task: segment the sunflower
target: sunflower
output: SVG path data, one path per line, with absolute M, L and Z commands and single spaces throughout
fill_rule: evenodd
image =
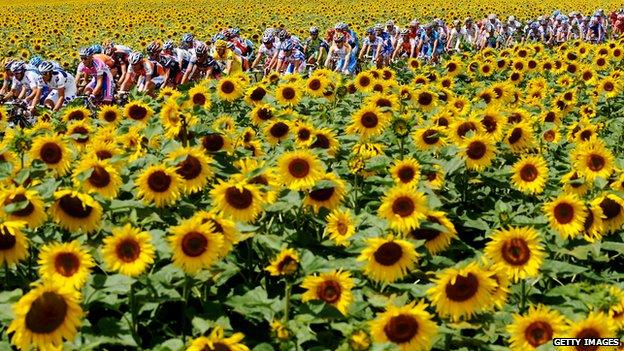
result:
M 269 144 L 276 145 L 288 139 L 290 135 L 289 133 L 291 129 L 289 121 L 285 120 L 274 120 L 267 123 L 264 128 L 264 133 Z
M 0 224 L 0 264 L 12 265 L 27 258 L 29 254 L 28 249 L 29 248 L 28 239 L 22 232 L 22 228 L 27 224 L 23 221 L 5 221 Z
M 487 268 L 489 276 L 496 283 L 496 287 L 492 290 L 491 295 L 491 305 L 496 308 L 503 309 L 507 302 L 510 290 L 510 279 L 507 273 L 504 268 L 500 267 L 489 266 Z
M 520 160 L 513 165 L 512 170 L 513 173 L 511 179 L 514 187 L 523 192 L 530 194 L 539 194 L 543 192 L 548 176 L 548 170 L 546 162 L 541 156 L 523 156 Z
M 349 272 L 336 271 L 332 271 L 327 273 L 322 273 L 317 276 L 308 276 L 304 278 L 301 287 L 308 290 L 301 295 L 303 303 L 313 300 L 320 300 L 335 307 L 345 316 L 349 307 L 353 300 L 353 295 L 351 291 L 355 284 Z
M 619 196 L 615 194 L 606 194 L 592 201 L 592 205 L 600 207 L 603 215 L 602 218 L 602 222 L 605 230 L 612 233 L 620 230 L 624 221 L 624 200 Z
M 74 183 L 78 188 L 81 184 L 86 192 L 96 192 L 107 198 L 112 199 L 117 197 L 118 190 L 122 184 L 122 180 L 121 177 L 115 168 L 109 161 L 105 160 L 104 161 L 87 157 L 85 157 L 74 170 L 72 177 Z
M 365 351 L 369 349 L 371 345 L 371 340 L 368 334 L 363 330 L 358 330 L 351 334 L 349 338 L 349 347 L 354 351 Z
M 255 106 L 261 104 L 263 104 L 268 93 L 266 86 L 261 83 L 250 87 L 246 90 L 244 99 L 247 104 L 251 106 Z
M 529 123 L 522 122 L 512 126 L 507 132 L 504 139 L 508 146 L 511 148 L 512 152 L 517 153 L 525 151 L 527 149 L 532 147 L 534 143 L 534 139 L 533 130 Z
M 14 318 L 7 330 L 8 335 L 13 333 L 11 342 L 22 350 L 30 350 L 32 346 L 43 350 L 56 349 L 62 349 L 63 339 L 71 341 L 76 335 L 81 323 L 83 312 L 79 304 L 81 298 L 80 293 L 70 286 L 64 286 L 52 281 L 45 281 L 32 286 L 31 290 L 23 296 L 19 300 L 13 307 Z
M 271 106 L 267 104 L 258 104 L 251 110 L 251 120 L 254 125 L 260 125 L 266 121 L 272 119 L 275 115 L 275 109 Z
M 54 195 L 55 199 L 54 204 L 50 210 L 52 216 L 59 226 L 71 232 L 75 232 L 81 230 L 87 233 L 95 231 L 99 228 L 103 211 L 101 205 L 90 196 L 86 194 L 81 193 L 67 189 L 56 191 Z
M 456 119 L 449 127 L 448 137 L 456 144 L 460 144 L 468 137 L 476 135 L 483 134 L 484 128 L 480 120 L 476 117 L 477 116 L 473 114 L 466 118 Z
M 309 146 L 313 141 L 312 135 L 315 129 L 313 125 L 307 122 L 297 121 L 293 127 L 293 132 L 295 136 L 295 140 L 298 145 L 305 146 Z
M 72 108 L 66 109 L 63 114 L 62 119 L 67 122 L 85 120 L 91 117 L 91 113 L 87 108 L 83 107 L 74 107 Z
M 421 224 L 419 228 L 412 229 L 409 233 L 410 237 L 416 240 L 425 240 L 425 246 L 432 255 L 439 253 L 447 249 L 450 245 L 452 239 L 457 237 L 457 232 L 451 221 L 447 218 L 445 213 L 441 211 L 427 211 L 425 221 L 436 226 L 428 226 L 425 224 Z
M 117 106 L 113 105 L 106 105 L 101 107 L 98 113 L 98 119 L 99 119 L 113 125 L 117 125 L 121 120 L 122 112 Z
M 535 229 L 528 227 L 510 227 L 510 228 L 496 230 L 491 236 L 491 240 L 486 246 L 484 252 L 486 257 L 492 261 L 494 265 L 503 268 L 508 275 L 516 282 L 521 279 L 536 277 L 539 273 L 539 269 L 544 257 L 543 249 L 539 235 Z
M 146 169 L 137 177 L 136 182 L 138 189 L 138 196 L 148 203 L 155 203 L 156 207 L 162 207 L 175 203 L 178 199 L 180 195 L 180 190 L 182 178 L 175 169 L 161 165 L 152 165 Z
M 363 92 L 367 92 L 371 90 L 375 79 L 368 71 L 363 71 L 357 74 L 354 80 L 355 88 L 356 86 L 357 90 Z
M 57 175 L 62 176 L 66 174 L 71 164 L 71 152 L 61 136 L 56 135 L 54 136 L 50 136 L 42 135 L 34 139 L 30 151 L 30 157 L 34 160 L 40 160 L 45 163 L 48 168 L 54 171 Z
M 365 262 L 364 273 L 366 276 L 375 281 L 385 283 L 392 283 L 405 277 L 414 267 L 418 257 L 413 244 L 408 241 L 400 239 L 396 239 L 391 235 L 385 238 L 371 238 L 366 240 L 367 247 L 361 253 L 357 260 Z
M 153 116 L 154 112 L 148 105 L 141 101 L 136 100 L 132 101 L 125 105 L 124 112 L 124 116 L 132 120 L 146 123 L 149 119 Z
M 312 152 L 305 150 L 300 151 L 294 151 L 285 153 L 281 155 L 277 162 L 279 172 L 284 184 L 289 188 L 293 190 L 301 190 L 310 188 L 319 180 L 323 177 L 323 164 Z
M 284 249 L 272 260 L 270 264 L 265 270 L 269 272 L 271 276 L 282 276 L 294 274 L 297 270 L 299 266 L 299 255 L 295 250 L 291 249 Z
M 326 150 L 328 155 L 334 157 L 339 147 L 339 143 L 336 139 L 335 134 L 328 128 L 321 128 L 315 130 L 312 137 L 313 142 L 309 146 L 309 148 L 314 149 L 319 149 Z
M 107 143 L 103 141 L 99 140 L 93 140 L 93 142 L 89 144 L 88 153 L 99 160 L 108 160 L 120 154 L 120 150 L 115 144 L 111 143 Z M 90 157 L 89 155 L 85 157 Z
M 163 86 L 165 87 L 161 87 L 157 96 L 157 99 L 166 101 L 170 99 L 174 100 L 182 96 L 183 95 L 179 91 L 174 88 L 167 86 Z
M 193 340 L 190 346 L 185 351 L 250 351 L 248 347 L 241 343 L 245 335 L 241 333 L 234 333 L 232 336 L 225 338 L 223 330 L 220 326 L 216 326 L 208 336 L 202 336 Z
M 485 135 L 489 136 L 493 140 L 498 141 L 501 139 L 506 122 L 505 118 L 502 115 L 499 111 L 493 108 L 489 108 L 486 110 L 478 113 L 478 117 L 483 127 Z
M 317 97 L 324 97 L 324 92 L 328 86 L 330 82 L 326 78 L 318 76 L 310 76 L 305 83 L 306 91 L 310 96 Z
M 417 148 L 424 151 L 436 149 L 441 147 L 446 144 L 445 139 L 445 134 L 443 128 L 438 126 L 429 126 L 416 129 L 413 133 L 412 136 L 413 139 Z
M 392 94 L 388 94 L 376 93 L 371 95 L 364 100 L 364 105 L 371 106 L 375 106 L 379 108 L 383 112 L 391 114 L 390 113 L 394 110 L 400 109 L 398 98 Z
M 180 176 L 181 186 L 184 192 L 188 194 L 200 191 L 205 188 L 209 180 L 214 176 L 210 166 L 212 159 L 206 155 L 199 147 L 183 147 L 172 151 L 168 156 L 168 160 L 175 165 L 176 173 Z
M 569 338 L 589 339 L 610 338 L 616 338 L 616 326 L 604 312 L 591 311 L 585 319 L 571 323 L 569 329 L 567 329 L 562 337 Z M 607 347 L 597 347 L 591 349 L 597 351 L 603 351 L 610 350 L 613 348 Z M 570 347 L 569 350 L 582 350 L 585 348 L 574 347 Z
M 388 221 L 391 228 L 403 233 L 408 232 L 413 229 L 418 228 L 421 220 L 426 218 L 427 202 L 425 195 L 409 186 L 405 185 L 397 185 L 386 192 L 378 211 L 378 215 Z
M 337 176 L 334 172 L 329 172 L 319 179 L 314 187 L 308 191 L 304 199 L 304 205 L 312 207 L 315 213 L 318 213 L 321 208 L 326 208 L 331 211 L 341 204 L 346 192 L 345 189 L 346 185 L 344 181 Z
M 474 135 L 465 139 L 462 144 L 463 148 L 462 154 L 467 168 L 472 170 L 481 171 L 490 166 L 495 156 L 496 150 L 494 144 L 490 138 L 478 135 Z
M 490 278 L 489 274 L 474 262 L 463 268 L 449 268 L 439 273 L 434 281 L 435 285 L 426 292 L 433 303 L 439 316 L 444 317 L 449 317 L 453 321 L 457 321 L 462 318 L 469 318 L 474 314 L 488 308 L 491 304 L 490 298 L 492 293 L 496 288 L 496 282 Z
M 423 89 L 419 89 L 414 92 L 414 100 L 417 106 L 421 111 L 425 112 L 429 112 L 433 110 L 437 105 L 437 100 L 438 98 L 436 94 L 431 91 Z
M 598 176 L 607 180 L 614 170 L 614 157 L 611 151 L 601 142 L 594 141 L 592 142 L 585 143 L 578 147 L 578 152 L 575 152 L 574 163 L 574 168 L 579 171 L 588 182 L 593 182 Z
M 572 170 L 566 174 L 561 177 L 560 182 L 563 186 L 563 190 L 567 193 L 574 194 L 581 197 L 589 190 L 589 186 L 583 177 L 576 171 Z
M 210 153 L 215 153 L 226 150 L 227 151 L 232 149 L 232 144 L 230 138 L 226 134 L 220 133 L 210 133 L 206 135 L 201 139 L 201 144 L 204 149 Z
M 282 105 L 292 106 L 296 106 L 299 102 L 301 98 L 302 93 L 299 87 L 294 83 L 283 83 L 277 87 L 275 93 L 275 97 L 278 103 Z
M 390 169 L 390 173 L 395 183 L 405 184 L 406 185 L 415 186 L 418 184 L 420 177 L 420 166 L 417 160 L 410 157 L 400 160 L 396 161 Z
M 280 188 L 280 186 L 276 172 L 275 167 L 268 167 L 264 161 L 259 161 L 253 158 L 243 158 L 236 161 L 236 166 L 239 170 L 241 174 L 245 176 L 250 184 L 255 184 L 261 189 L 262 195 L 265 199 L 267 204 L 273 203 L 277 198 L 277 193 Z
M 511 334 L 510 345 L 512 351 L 528 351 L 537 350 L 540 345 L 550 343 L 553 338 L 560 337 L 566 328 L 566 320 L 559 312 L 543 305 L 530 306 L 528 312 L 523 315 L 513 314 L 513 322 L 507 328 L 508 333 Z
M 188 104 L 193 107 L 197 106 L 205 109 L 209 109 L 211 105 L 210 94 L 208 90 L 204 85 L 200 83 L 193 86 L 188 92 L 189 99 Z M 167 101 L 175 101 L 175 99 L 170 99 Z M 218 93 L 222 91 L 218 89 Z M 221 97 L 221 95 L 218 96 Z
M 240 233 L 236 227 L 236 223 L 233 221 L 214 211 L 209 212 L 205 211 L 198 211 L 193 216 L 193 218 L 199 218 L 202 223 L 210 223 L 214 226 L 214 233 L 223 236 L 223 243 L 218 257 L 224 257 L 230 252 L 234 244 L 238 243 L 240 239 Z
M 250 183 L 243 178 L 233 176 L 229 181 L 222 181 L 210 191 L 214 208 L 222 212 L 227 216 L 231 217 L 235 220 L 247 222 L 254 221 L 261 212 L 265 202 L 257 185 Z
M 74 145 L 78 146 L 80 148 L 84 148 L 89 141 L 92 132 L 92 128 L 87 121 L 73 121 L 68 124 L 66 133 L 72 141 Z
M 129 223 L 124 226 L 112 229 L 112 235 L 103 239 L 102 257 L 109 270 L 118 272 L 131 277 L 137 277 L 147 269 L 148 265 L 154 263 L 155 249 L 151 242 L 151 236 L 146 232 L 142 231 L 138 228 L 134 228 Z
M 55 243 L 44 245 L 41 249 L 39 255 L 38 262 L 40 266 L 39 273 L 43 280 L 53 281 L 63 285 L 72 286 L 78 290 L 82 288 L 86 282 L 92 268 L 95 264 L 90 254 L 77 241 L 73 241 L 68 243 Z
M 200 218 L 193 217 L 193 218 L 185 220 L 178 225 L 169 229 L 170 234 L 169 239 L 172 251 L 172 256 L 173 264 L 182 269 L 185 273 L 194 274 L 203 268 L 208 268 L 219 259 L 220 250 L 223 243 L 223 237 L 214 232 L 214 226 L 209 222 L 203 223 Z
M 583 230 L 583 225 L 587 212 L 583 203 L 575 195 L 563 194 L 552 200 L 544 205 L 543 209 L 549 221 L 551 227 L 558 232 L 565 238 L 572 238 L 574 237 Z
M 376 136 L 381 134 L 390 121 L 387 113 L 385 113 L 378 107 L 374 105 L 366 105 L 355 112 L 352 116 L 350 125 L 347 127 L 346 132 L 350 134 L 358 134 L 363 138 L 368 138 L 372 136 Z
M 401 351 L 426 351 L 431 349 L 438 331 L 438 327 L 433 320 L 433 316 L 426 311 L 427 304 L 421 301 L 417 304 L 413 302 L 401 307 L 397 307 L 393 305 L 388 305 L 385 311 L 377 314 L 376 319 L 370 322 L 371 334 L 374 342 L 381 343 L 390 342 L 396 344 Z
M 620 91 L 620 87 L 618 82 L 612 78 L 610 77 L 604 77 L 598 84 L 598 88 L 601 94 L 603 94 L 608 98 L 612 98 L 616 97 L 619 93 Z
M 349 240 L 355 233 L 355 221 L 351 212 L 347 210 L 338 209 L 334 209 L 326 218 L 327 223 L 324 234 L 330 238 L 336 245 L 349 246 Z
M 4 192 L 0 193 L 0 202 L 3 206 L 0 208 L 0 212 L 11 221 L 24 221 L 29 228 L 33 229 L 38 227 L 44 223 L 47 218 L 44 203 L 38 193 L 33 190 L 27 190 L 22 186 L 6 189 Z

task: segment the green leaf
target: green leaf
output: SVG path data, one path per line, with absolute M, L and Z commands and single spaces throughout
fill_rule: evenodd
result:
M 279 298 L 269 299 L 266 291 L 263 287 L 259 286 L 254 289 L 241 296 L 232 296 L 224 303 L 236 312 L 244 316 L 249 320 L 258 322 L 265 320 L 270 322 L 274 320 L 274 317 L 277 312 L 282 310 L 283 303 Z

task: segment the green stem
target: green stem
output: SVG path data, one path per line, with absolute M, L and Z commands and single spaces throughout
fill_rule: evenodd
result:
M 289 280 L 287 279 L 285 283 L 285 298 L 284 313 L 283 320 L 284 318 L 284 323 L 287 323 L 289 319 L 290 302 L 291 292 L 291 284 Z
M 526 289 L 526 282 L 527 281 L 523 280 L 521 282 L 521 300 L 520 309 L 521 313 L 524 313 L 526 305 L 527 292 Z
M 354 177 L 355 177 L 354 182 L 354 190 L 353 188 L 354 194 L 354 202 L 353 206 L 354 208 L 355 214 L 359 214 L 358 203 L 358 176 L 357 172 L 355 172 Z
M 191 277 L 187 275 L 185 277 L 185 281 L 183 289 L 183 295 L 184 305 L 182 317 L 182 331 L 183 341 L 186 345 L 186 314 L 188 303 L 189 295 L 192 283 L 192 277 Z
M 131 331 L 133 338 L 137 344 L 138 348 L 141 349 L 141 344 L 140 339 L 138 333 L 137 320 L 138 322 L 135 294 L 134 289 L 135 282 L 130 284 L 130 290 L 129 294 L 131 313 L 132 318 L 131 321 Z
M 9 266 L 7 261 L 4 262 L 5 278 L 6 283 L 7 281 L 7 287 L 11 280 L 11 275 Z

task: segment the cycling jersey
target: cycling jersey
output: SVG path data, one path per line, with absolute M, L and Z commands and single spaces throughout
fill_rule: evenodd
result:
M 363 39 L 363 46 L 368 46 L 368 56 L 374 58 L 372 59 L 376 58 L 377 49 L 378 47 L 383 46 L 384 43 L 382 38 L 375 36 L 375 37 L 372 41 L 369 36 L 368 36 Z
M 58 89 L 64 88 L 64 97 L 65 103 L 74 99 L 77 93 L 75 78 L 70 74 L 60 69 L 56 69 L 52 71 L 52 76 L 49 82 L 46 83 L 51 90 L 51 91 L 46 98 L 46 100 L 51 100 L 56 104 L 58 97 Z
M 81 72 L 93 77 L 100 76 L 111 76 L 110 70 L 108 66 L 102 61 L 93 57 L 92 61 L 92 65 L 89 67 L 85 66 L 83 62 L 80 62 L 77 69 L 77 73 Z
M 103 54 L 94 54 L 93 57 L 94 58 L 99 60 L 103 62 L 110 68 L 114 68 L 115 66 L 115 62 L 110 56 Z
M 13 86 L 16 87 L 26 86 L 31 90 L 38 88 L 42 88 L 46 85 L 40 74 L 36 71 L 32 69 L 25 70 L 22 80 L 18 80 L 14 75 L 13 78 Z
M 222 71 L 224 71 L 226 66 L 227 61 L 231 61 L 231 66 L 229 74 L 242 73 L 242 62 L 241 58 L 237 55 L 230 49 L 226 49 L 223 55 L 224 56 L 220 56 L 216 50 L 214 51 L 212 56 L 216 62 L 220 66 Z
M 89 84 L 88 83 L 87 88 L 93 90 L 97 84 L 97 77 L 102 77 L 102 83 L 101 90 L 99 97 L 102 101 L 109 102 L 113 100 L 114 83 L 112 75 L 109 68 L 105 63 L 98 59 L 93 58 L 91 67 L 85 66 L 82 61 L 79 65 L 77 71 L 79 73 L 84 73 L 89 76 L 93 77 Z
M 141 63 L 137 69 L 135 65 L 130 65 L 128 72 L 133 78 L 141 76 L 148 78 L 154 78 L 159 76 L 163 76 L 165 73 L 163 67 L 159 63 L 151 61 L 147 59 L 143 59 Z

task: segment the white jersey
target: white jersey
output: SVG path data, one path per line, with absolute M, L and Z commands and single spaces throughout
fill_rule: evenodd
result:
M 76 85 L 74 76 L 62 70 L 55 70 L 52 72 L 52 76 L 49 82 L 47 82 L 48 87 L 53 90 L 57 90 L 63 88 L 65 91 L 65 96 L 76 96 Z
M 269 58 L 272 58 L 275 54 L 277 51 L 277 47 L 274 45 L 273 44 L 271 48 L 267 48 L 264 43 L 259 47 L 258 52 L 258 56 L 262 56 L 265 55 Z
M 33 70 L 28 70 L 24 73 L 24 77 L 18 81 L 14 75 L 12 85 L 14 87 L 23 86 L 27 87 L 32 90 L 39 88 L 44 88 L 45 84 L 40 74 Z

